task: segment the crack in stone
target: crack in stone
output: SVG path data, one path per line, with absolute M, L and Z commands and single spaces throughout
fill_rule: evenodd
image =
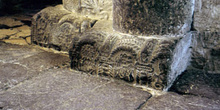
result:
M 150 100 L 153 96 L 154 95 L 150 94 L 150 97 L 149 97 L 141 104 L 137 107 L 138 108 L 134 110 L 139 110 L 143 108 L 149 99 Z

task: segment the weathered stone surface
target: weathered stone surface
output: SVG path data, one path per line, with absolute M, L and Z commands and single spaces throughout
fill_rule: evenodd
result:
M 175 93 L 166 93 L 166 94 L 156 97 L 152 98 L 149 100 L 147 102 L 141 109 L 142 110 L 219 110 L 220 106 L 220 101 L 218 100 L 216 100 L 200 97 L 188 95 L 179 95 Z
M 135 36 L 127 35 L 116 34 L 112 34 L 101 32 L 86 32 L 78 36 L 74 36 L 69 53 L 71 61 L 71 66 L 72 68 L 93 74 L 107 75 L 108 76 L 114 77 L 128 81 L 146 85 L 153 88 L 158 89 L 166 89 L 170 87 L 174 81 L 176 77 L 182 73 L 185 69 L 190 55 L 190 51 L 189 48 L 191 40 L 191 35 L 189 34 L 182 39 L 178 38 L 159 38 L 155 37 L 147 38 Z
M 127 33 L 137 35 L 156 35 L 185 34 L 189 31 L 190 31 L 192 21 L 192 17 L 194 9 L 194 0 L 180 0 L 182 1 L 176 0 L 113 0 L 113 15 L 113 26 L 114 30 L 124 33 Z
M 220 73 L 220 32 L 214 32 L 207 31 L 203 32 L 194 32 L 193 35 L 192 52 L 192 58 L 191 65 L 196 68 L 199 69 L 201 69 L 206 71 L 209 73 Z
M 204 31 L 219 32 L 220 28 L 220 1 L 218 0 L 195 0 L 195 4 L 194 21 L 194 27 L 197 31 L 202 32 Z
M 181 94 L 188 94 L 195 95 L 203 97 L 206 97 L 211 99 L 215 99 L 219 100 L 220 98 L 220 75 L 218 74 L 210 74 L 206 73 L 206 71 L 199 70 L 193 69 L 187 69 L 178 79 L 174 84 L 171 89 L 171 91 L 177 92 Z
M 3 42 L 0 42 L 0 51 L 1 49 L 0 56 L 0 62 L 11 63 L 12 63 L 19 60 L 35 55 L 41 52 L 42 52 L 42 50 L 35 48 L 21 45 L 7 44 Z
M 90 17 L 94 17 L 100 19 L 112 19 L 112 0 L 63 0 L 63 4 L 64 8 L 72 12 L 80 13 L 80 14 Z
M 145 92 L 139 89 L 131 87 L 121 82 L 114 81 L 109 79 L 104 79 L 99 77 L 86 75 L 87 74 L 82 74 L 70 71 L 65 69 L 63 70 L 58 69 L 54 69 L 29 80 L 9 90 L 4 92 L 0 92 L 0 106 L 3 110 L 8 109 L 42 109 L 46 110 L 57 109 L 73 109 L 80 110 L 84 109 L 99 110 L 117 110 L 122 109 L 133 110 L 146 101 L 151 95 L 147 92 Z
M 55 54 L 51 52 L 41 52 L 36 55 L 25 58 L 14 62 L 14 63 L 18 63 L 25 66 L 26 67 L 31 69 L 32 70 L 39 71 L 43 71 L 48 69 L 55 68 L 68 67 L 69 65 L 69 58 L 66 56 L 61 55 L 59 54 Z
M 6 27 L 11 28 L 15 27 L 19 27 L 20 26 L 25 24 L 21 22 L 21 21 L 13 19 L 12 17 L 8 17 L 4 16 L 6 17 L 0 17 L 0 29 Z
M 33 17 L 32 26 L 32 40 L 31 38 L 32 43 L 47 47 L 51 47 L 57 49 L 57 50 L 68 51 L 68 47 L 69 47 L 73 37 L 87 30 L 93 26 L 97 20 L 93 20 L 86 17 L 80 16 L 79 16 L 64 9 L 62 5 L 59 5 L 55 7 L 50 7 L 46 8 L 38 13 Z
M 13 87 L 18 84 L 32 77 L 37 75 L 37 72 L 34 71 L 29 69 L 24 66 L 18 64 L 4 63 L 0 62 L 0 77 L 1 75 L 0 80 L 0 92 L 4 90 L 6 90 L 12 87 Z

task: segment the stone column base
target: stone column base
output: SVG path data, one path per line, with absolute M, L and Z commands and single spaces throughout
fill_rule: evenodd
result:
M 69 55 L 71 62 L 71 68 L 83 71 L 88 73 L 114 77 L 120 79 L 154 88 L 160 90 L 168 90 L 178 75 L 180 75 L 187 67 L 190 56 L 191 36 L 191 32 L 181 37 L 153 36 L 138 36 L 114 32 L 112 28 L 112 20 L 99 20 L 82 16 L 64 9 L 63 6 L 58 6 L 54 7 L 50 7 L 43 10 L 34 16 L 32 28 L 32 43 L 34 43 L 43 46 L 52 47 L 58 50 L 65 51 L 69 51 Z

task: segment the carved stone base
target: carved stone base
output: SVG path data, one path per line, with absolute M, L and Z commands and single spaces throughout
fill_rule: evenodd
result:
M 178 75 L 180 75 L 186 68 L 190 57 L 191 33 L 181 37 L 146 36 L 137 36 L 115 32 L 112 30 L 112 20 L 102 20 L 85 17 L 66 10 L 61 6 L 54 7 L 50 7 L 43 10 L 34 16 L 32 28 L 32 42 L 39 45 L 52 47 L 59 50 L 65 51 L 69 51 L 69 56 L 71 60 L 71 66 L 72 68 L 92 74 L 96 74 L 100 75 L 109 76 L 144 85 L 161 90 L 167 90 L 172 84 Z
M 93 74 L 115 77 L 116 78 L 125 80 L 129 82 L 133 82 L 157 89 L 161 90 L 163 89 L 165 90 L 169 88 L 178 75 L 180 75 L 184 71 L 187 66 L 188 61 L 190 56 L 190 52 L 189 48 L 191 40 L 191 35 L 186 35 L 183 39 L 179 38 L 160 38 L 154 37 L 146 38 L 137 36 L 125 35 L 119 33 L 111 34 L 107 32 L 96 32 L 92 31 L 84 33 L 79 36 L 75 36 L 70 49 L 69 54 L 71 61 L 71 67 L 75 69 Z

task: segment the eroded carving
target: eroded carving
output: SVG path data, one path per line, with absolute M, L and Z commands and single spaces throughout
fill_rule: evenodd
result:
M 125 35 L 121 35 L 115 36 L 113 35 L 109 36 L 109 33 L 103 33 L 95 32 L 91 33 L 84 34 L 77 36 L 73 39 L 73 43 L 70 51 L 70 57 L 72 61 L 71 66 L 72 64 L 72 69 L 73 68 L 93 74 L 108 76 L 117 78 L 122 79 L 129 82 L 132 82 L 148 86 L 160 90 L 167 86 L 167 76 L 169 72 L 169 65 L 172 60 L 173 51 L 179 40 L 179 38 L 170 40 L 162 39 L 145 39 L 137 37 L 130 37 Z

